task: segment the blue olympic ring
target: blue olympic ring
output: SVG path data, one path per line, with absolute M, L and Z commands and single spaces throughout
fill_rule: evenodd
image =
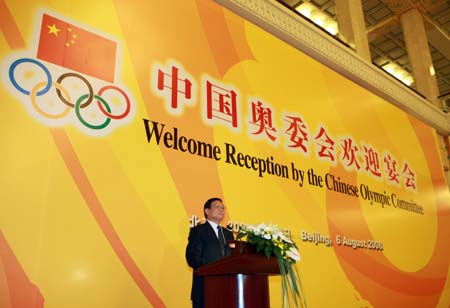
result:
M 9 77 L 12 83 L 17 90 L 26 95 L 30 95 L 30 91 L 27 90 L 21 87 L 16 81 L 14 77 L 14 71 L 17 66 L 18 65 L 22 63 L 27 62 L 33 63 L 37 65 L 44 70 L 45 73 L 47 77 L 47 84 L 45 88 L 37 92 L 37 96 L 43 95 L 49 91 L 52 85 L 52 78 L 50 73 L 48 69 L 40 62 L 34 59 L 30 58 L 23 58 L 15 61 L 14 61 L 10 67 L 9 72 Z

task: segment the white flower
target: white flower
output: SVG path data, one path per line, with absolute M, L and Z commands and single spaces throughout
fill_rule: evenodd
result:
M 268 240 L 272 239 L 271 238 L 271 235 L 267 233 L 263 235 L 264 238 Z
M 291 247 L 290 248 L 290 249 L 286 251 L 286 255 L 292 259 L 296 261 L 298 261 L 300 260 L 300 256 L 298 250 L 293 246 Z
M 279 233 L 281 239 L 286 242 L 289 243 L 293 243 L 290 239 L 285 236 L 281 231 L 280 234 Z

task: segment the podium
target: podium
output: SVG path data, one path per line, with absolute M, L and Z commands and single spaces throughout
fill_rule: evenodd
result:
M 230 241 L 227 246 L 232 250 L 231 255 L 209 264 L 203 266 L 197 269 L 196 274 L 204 277 L 205 308 L 269 308 L 270 304 L 268 276 L 281 274 L 275 257 L 268 258 L 261 253 L 256 253 L 255 249 L 245 242 L 239 241 Z

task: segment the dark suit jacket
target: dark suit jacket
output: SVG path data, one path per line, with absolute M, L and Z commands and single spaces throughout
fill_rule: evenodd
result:
M 190 230 L 187 247 L 186 248 L 186 259 L 190 267 L 191 267 L 195 270 L 201 266 L 215 261 L 221 258 L 221 254 L 220 243 L 211 225 L 207 221 L 203 224 L 198 225 Z M 203 277 L 197 276 L 194 272 L 191 294 L 191 300 L 203 301 L 204 291 Z M 232 232 L 224 228 L 222 228 L 226 242 L 227 241 L 235 240 Z M 230 251 L 227 247 L 226 251 L 226 255 L 230 255 Z

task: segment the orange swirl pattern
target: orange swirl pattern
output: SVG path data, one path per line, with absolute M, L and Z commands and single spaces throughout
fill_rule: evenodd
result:
M 356 288 L 361 292 L 362 296 L 370 301 L 376 307 L 435 307 L 443 291 L 450 262 L 450 239 L 447 235 L 450 231 L 450 224 L 447 215 L 441 211 L 449 211 L 446 207 L 447 200 L 437 197 L 436 203 L 438 227 L 438 236 L 434 251 L 428 263 L 420 270 L 414 273 L 404 272 L 398 269 L 380 252 L 353 251 L 344 246 L 335 246 L 334 249 L 345 272 Z M 329 192 L 327 196 L 327 206 L 329 230 L 333 237 L 346 231 L 348 235 L 357 238 L 373 239 L 361 211 L 361 205 L 358 200 Z M 416 130 L 417 136 L 420 141 L 422 148 L 427 154 L 427 161 L 433 182 L 435 188 L 445 187 L 445 181 L 440 170 L 438 153 L 427 146 L 428 141 L 434 139 L 430 132 L 424 134 L 412 120 L 413 126 Z M 342 219 L 340 213 L 340 204 L 345 204 L 352 213 L 352 220 Z M 331 172 L 338 175 L 344 171 L 337 168 Z M 356 178 L 352 177 L 351 182 L 356 184 Z M 377 294 L 387 294 L 391 295 L 381 297 Z

